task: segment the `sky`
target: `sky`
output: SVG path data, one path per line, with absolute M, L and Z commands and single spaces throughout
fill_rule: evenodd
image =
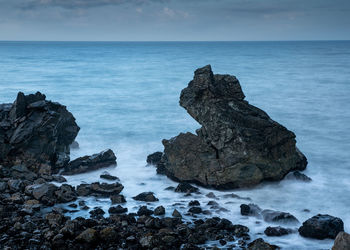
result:
M 69 41 L 255 41 L 288 40 L 350 40 L 350 0 L 0 0 L 0 40 Z

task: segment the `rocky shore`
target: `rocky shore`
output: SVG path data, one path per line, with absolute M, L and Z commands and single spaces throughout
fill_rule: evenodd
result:
M 25 95 L 20 92 L 13 104 L 0 104 L 0 219 L 0 249 L 205 249 L 210 241 L 213 248 L 238 249 L 279 249 L 279 247 L 268 243 L 258 236 L 253 238 L 248 227 L 223 218 L 211 216 L 211 210 L 223 210 L 216 202 L 217 198 L 212 192 L 205 195 L 211 199 L 206 206 L 197 200 L 191 200 L 186 206 L 187 213 L 180 213 L 176 206 L 170 211 L 166 211 L 154 193 L 143 190 L 133 198 L 139 205 L 136 213 L 130 213 L 125 205 L 127 201 L 123 193 L 123 180 L 104 172 L 100 177 L 107 182 L 84 183 L 74 186 L 67 184 L 64 175 L 73 175 L 117 165 L 117 155 L 109 149 L 93 155 L 70 160 L 70 147 L 78 147 L 75 139 L 80 129 L 71 113 L 61 104 L 49 101 L 40 93 Z M 209 65 L 196 71 L 194 79 L 181 94 L 180 103 L 202 126 L 195 135 L 187 133 L 162 142 L 166 150 L 149 155 L 146 163 L 157 166 L 157 171 L 181 182 L 175 187 L 167 190 L 188 197 L 200 191 L 189 182 L 219 189 L 224 189 L 251 186 L 266 180 L 279 180 L 292 171 L 305 169 L 307 162 L 305 156 L 295 147 L 295 134 L 271 119 L 266 113 L 244 101 L 244 95 L 236 78 L 228 75 L 214 75 Z M 263 209 L 246 198 L 231 194 L 235 198 L 242 200 L 241 215 L 245 217 L 254 217 L 272 224 L 265 231 L 265 236 L 274 237 L 298 233 L 302 236 L 317 239 L 336 238 L 333 250 L 344 249 L 349 246 L 349 235 L 344 232 L 344 225 L 342 219 L 327 215 L 316 215 L 302 223 L 293 215 L 287 212 Z M 97 207 L 88 207 L 85 201 L 89 197 L 110 198 L 108 213 Z M 73 219 L 66 214 L 89 210 L 89 218 L 77 217 Z M 306 181 L 312 180 L 299 172 L 293 172 L 291 177 Z M 154 209 L 151 204 L 157 204 Z

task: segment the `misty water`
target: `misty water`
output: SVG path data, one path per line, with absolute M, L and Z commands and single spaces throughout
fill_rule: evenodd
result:
M 303 238 L 296 233 L 281 237 L 266 237 L 263 232 L 270 223 L 251 217 L 240 216 L 240 204 L 253 202 L 265 209 L 273 209 L 292 213 L 301 222 L 319 213 L 324 213 L 339 217 L 344 221 L 346 231 L 350 231 L 350 62 L 350 42 L 225 42 L 111 43 L 64 42 L 60 43 L 30 42 L 0 42 L 0 103 L 13 102 L 19 90 L 27 94 L 40 91 L 49 99 L 66 105 L 76 118 L 81 129 L 77 138 L 80 148 L 71 152 L 72 159 L 83 155 L 97 153 L 109 147 L 117 154 L 118 167 L 106 169 L 110 174 L 118 176 L 125 188 L 121 194 L 126 195 L 129 212 L 135 212 L 143 202 L 134 201 L 131 197 L 145 191 L 153 191 L 160 200 L 149 207 L 164 205 L 169 216 L 175 207 L 184 214 L 188 201 L 198 199 L 203 209 L 208 209 L 207 203 L 210 199 L 204 195 L 213 191 L 219 199 L 214 200 L 229 211 L 211 211 L 212 215 L 228 218 L 234 223 L 249 226 L 252 239 L 262 237 L 269 242 L 287 249 L 328 249 L 333 245 L 333 240 L 312 240 Z M 147 154 L 163 150 L 161 139 L 174 137 L 181 132 L 193 132 L 200 127 L 178 104 L 180 92 L 192 78 L 194 69 L 211 63 L 214 73 L 231 73 L 238 78 L 248 101 L 252 104 L 264 110 L 274 119 L 296 134 L 298 147 L 307 156 L 309 164 L 304 173 L 314 180 L 309 183 L 293 180 L 283 180 L 279 182 L 262 184 L 255 188 L 242 190 L 218 191 L 200 188 L 201 195 L 186 197 L 182 194 L 164 190 L 167 186 L 176 186 L 176 183 L 161 175 L 157 175 L 155 167 L 146 165 Z M 103 180 L 98 177 L 104 170 L 67 177 L 69 184 L 75 185 Z M 111 205 L 109 199 L 87 198 L 88 207 L 101 206 L 106 212 Z M 249 197 L 251 201 L 235 198 L 225 198 L 224 194 L 234 193 L 242 197 Z M 88 212 L 77 212 L 70 216 L 88 216 Z M 174 202 L 184 204 L 173 207 Z

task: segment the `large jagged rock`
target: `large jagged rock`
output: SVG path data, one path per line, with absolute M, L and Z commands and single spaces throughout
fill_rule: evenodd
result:
M 163 140 L 164 152 L 161 162 L 157 165 L 158 173 L 162 173 L 175 180 L 193 182 L 204 186 L 222 189 L 246 187 L 255 185 L 265 180 L 273 181 L 280 180 L 289 172 L 295 170 L 305 170 L 307 163 L 306 157 L 296 148 L 295 134 L 273 120 L 263 111 L 256 107 L 251 105 L 246 101 L 239 82 L 234 76 L 226 75 L 214 75 L 209 65 L 195 71 L 194 78 L 185 89 L 181 91 L 180 103 L 194 119 L 203 126 L 196 131 L 197 135 L 190 133 L 183 133 L 169 140 Z
M 65 106 L 55 102 L 47 101 L 46 96 L 38 92 L 35 94 L 25 95 L 21 92 L 19 92 L 15 101 L 13 104 L 4 104 L 0 105 L 0 164 L 12 166 L 15 163 L 21 162 L 32 170 L 38 172 L 41 164 L 47 164 L 51 166 L 54 173 L 55 172 L 69 162 L 69 146 L 74 140 L 80 128 L 78 127 L 72 114 L 67 110 Z
M 109 149 L 96 154 L 94 154 L 90 156 L 86 156 L 80 157 L 68 163 L 61 174 L 67 175 L 71 175 L 89 172 L 92 171 L 102 168 L 108 167 L 112 165 L 116 165 L 116 159 L 117 159 L 114 153 L 111 149 Z

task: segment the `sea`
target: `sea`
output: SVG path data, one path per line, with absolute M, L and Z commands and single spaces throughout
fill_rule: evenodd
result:
M 147 205 L 152 208 L 162 204 L 170 217 L 175 208 L 185 215 L 189 200 L 199 200 L 203 209 L 211 209 L 206 205 L 211 199 L 204 195 L 212 191 L 217 197 L 216 201 L 227 210 L 213 211 L 211 216 L 219 216 L 249 227 L 251 239 L 262 238 L 285 249 L 330 249 L 334 240 L 316 240 L 303 238 L 296 231 L 303 221 L 317 214 L 329 214 L 340 218 L 344 221 L 345 231 L 350 232 L 350 41 L 230 42 L 17 42 L 0 42 L 0 103 L 9 103 L 14 101 L 19 91 L 29 94 L 39 91 L 46 95 L 47 99 L 64 104 L 75 117 L 81 129 L 76 139 L 80 147 L 71 151 L 71 159 L 111 148 L 117 154 L 117 166 L 84 174 L 66 177 L 70 185 L 100 181 L 99 175 L 105 171 L 118 177 L 125 188 L 121 193 L 126 196 L 128 212 L 135 212 L 142 203 L 131 198 L 143 191 L 153 191 L 160 202 Z M 193 77 L 194 70 L 210 63 L 214 73 L 235 75 L 239 80 L 248 102 L 267 112 L 271 118 L 285 126 L 296 134 L 297 146 L 307 157 L 309 163 L 304 173 L 313 180 L 308 183 L 287 178 L 279 182 L 265 183 L 250 189 L 219 191 L 200 187 L 200 193 L 188 197 L 165 189 L 178 184 L 164 176 L 156 174 L 156 167 L 146 165 L 146 155 L 163 150 L 162 139 L 170 139 L 182 132 L 193 132 L 201 126 L 187 114 L 179 105 L 180 92 Z M 253 217 L 240 216 L 240 205 L 244 203 L 255 203 L 262 208 L 288 212 L 298 217 L 300 225 L 287 225 L 296 233 L 280 237 L 267 237 L 264 233 L 266 226 L 277 226 Z M 86 198 L 88 207 L 100 207 L 107 212 L 111 204 L 109 199 Z M 89 215 L 87 210 L 68 214 L 73 217 Z M 209 242 L 206 246 L 221 246 L 216 242 Z M 233 193 L 241 197 L 228 196 Z M 184 221 L 192 218 L 184 216 Z

